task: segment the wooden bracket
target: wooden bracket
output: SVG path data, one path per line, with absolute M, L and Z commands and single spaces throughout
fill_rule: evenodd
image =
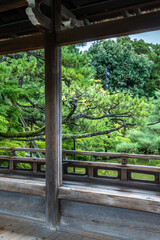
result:
M 44 15 L 41 11 L 41 4 L 46 2 L 44 1 L 46 0 L 27 0 L 28 4 L 28 7 L 26 9 L 26 13 L 28 16 L 28 17 L 32 24 L 38 27 L 41 27 L 48 30 L 51 30 L 51 19 Z
M 26 13 L 28 16 L 28 17 L 34 26 L 41 27 L 45 29 L 51 30 L 51 19 L 44 15 L 41 10 L 41 4 L 45 3 L 48 6 L 50 6 L 50 4 L 48 0 L 27 0 L 28 4 L 28 6 L 26 9 Z M 61 13 L 63 17 L 66 20 L 62 21 L 62 24 L 66 30 L 75 26 L 76 27 L 84 26 L 84 24 L 82 20 L 81 21 L 76 19 L 75 15 L 73 14 L 66 8 L 62 5 L 61 6 Z
M 66 20 L 62 21 L 63 26 L 67 29 L 74 27 L 80 27 L 84 26 L 84 22 L 82 20 L 78 20 L 74 14 L 63 5 L 61 5 L 61 13 L 63 17 Z

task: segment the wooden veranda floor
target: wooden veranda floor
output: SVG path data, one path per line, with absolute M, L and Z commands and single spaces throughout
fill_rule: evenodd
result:
M 42 227 L 39 227 L 31 225 L 24 223 L 19 223 L 11 221 L 0 219 L 0 239 L 7 240 L 53 240 L 51 239 L 58 240 L 89 240 L 93 239 L 97 240 L 101 238 L 98 238 L 88 237 L 71 233 L 64 232 L 60 231 L 52 231 Z

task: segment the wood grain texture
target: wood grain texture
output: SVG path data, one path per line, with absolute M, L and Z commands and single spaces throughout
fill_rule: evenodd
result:
M 14 215 L 12 215 L 9 213 L 0 213 L 0 220 L 2 219 L 4 221 L 8 221 L 6 222 L 13 221 L 17 223 L 31 224 L 35 226 L 46 227 L 46 223 L 43 219 L 42 221 L 39 219 L 40 220 L 36 219 L 26 218 L 19 216 L 18 217 Z
M 156 172 L 160 172 L 160 167 L 150 166 L 137 165 L 133 165 L 129 164 L 124 166 L 124 165 L 113 163 L 96 162 L 81 161 L 75 160 L 77 161 L 70 160 L 66 160 L 64 161 L 63 162 L 63 163 L 70 164 L 73 166 L 78 166 L 76 167 L 80 166 L 93 167 L 105 168 L 109 168 L 122 169 L 122 168 L 126 170 L 135 170 L 139 171 Z M 154 156 L 157 157 L 159 156 Z
M 64 182 L 67 181 L 69 181 L 73 183 L 78 181 L 81 186 L 81 183 L 86 184 L 97 184 L 101 185 L 102 189 L 105 185 L 107 186 L 116 187 L 114 186 L 121 187 L 125 187 L 133 189 L 146 190 L 159 192 L 159 184 L 155 184 L 147 182 L 129 181 L 124 181 L 117 179 L 110 178 L 112 179 L 106 178 L 96 178 L 74 175 L 69 175 L 67 174 L 63 176 Z
M 46 197 L 45 182 L 43 179 L 43 181 L 36 179 L 38 180 L 21 179 L 17 177 L 16 178 L 2 177 L 0 175 L 0 191 L 14 192 L 19 193 L 27 194 L 31 195 L 40 196 Z
M 56 38 L 56 43 L 60 46 L 79 43 L 88 41 L 92 41 L 100 39 L 109 38 L 115 37 L 144 32 L 159 30 L 160 28 L 160 17 L 159 12 L 155 12 L 149 13 L 144 14 L 134 17 L 127 18 L 110 22 L 106 22 L 98 24 L 94 24 L 87 26 L 75 28 L 67 30 L 57 30 L 55 38 Z M 29 36 L 25 36 L 14 39 L 2 40 L 0 42 L 0 54 L 2 55 L 17 52 L 41 49 L 45 47 L 45 34 L 37 33 L 38 34 L 33 34 Z M 52 42 L 54 43 L 54 39 Z
M 41 158 L 31 157 L 23 157 L 9 156 L 0 156 L 0 160 L 10 160 L 22 162 L 40 162 L 45 163 L 45 158 Z
M 62 150 L 64 155 L 74 155 L 78 154 L 82 155 L 99 156 L 113 157 L 118 158 L 130 158 L 147 159 L 151 159 L 160 160 L 160 156 L 158 155 L 139 154 L 122 153 L 104 152 L 86 151 L 68 150 Z M 35 152 L 40 152 L 45 153 L 46 151 L 45 149 L 33 148 L 23 148 L 5 147 L 0 147 L 0 150 L 13 151 L 18 151 Z M 61 62 L 61 59 L 60 60 Z
M 27 0 L 10 0 L 10 1 L 3 3 L 5 2 L 1 3 L 0 4 L 0 12 L 3 12 L 18 8 L 23 7 L 28 5 Z
M 160 160 L 160 156 L 159 155 L 155 155 L 139 154 L 122 153 L 103 152 L 86 151 L 85 151 L 65 150 L 63 150 L 63 154 L 72 155 L 78 154 L 82 155 L 95 156 L 104 156 L 108 157 L 123 158 L 132 158 L 145 159 L 149 159 Z
M 61 25 L 61 1 L 57 0 L 53 1 L 50 1 L 51 5 L 52 15 L 52 27 L 53 31 L 50 33 L 46 32 L 45 53 L 45 95 L 46 131 L 46 216 L 49 228 L 56 228 L 59 221 L 59 207 L 58 192 L 58 188 L 61 184 L 62 178 L 62 159 L 61 154 L 62 150 L 61 141 L 61 48 L 57 46 L 56 41 L 56 31 L 60 29 Z
M 158 214 L 149 213 L 131 210 L 114 207 L 85 203 L 74 201 L 61 200 L 61 213 L 62 215 L 60 225 L 61 227 L 71 229 L 69 228 L 78 229 L 82 231 L 86 231 L 98 234 L 103 234 L 111 238 L 127 240 L 147 240 L 145 239 L 159 240 L 160 232 L 159 225 L 160 219 L 160 215 Z
M 40 49 L 44 48 L 45 44 L 45 38 L 44 34 L 40 33 L 35 34 L 29 35 L 28 35 L 20 37 L 13 39 L 1 40 L 0 43 L 0 55 L 10 54 L 13 53 L 27 51 Z
M 86 236 L 89 234 L 81 232 L 83 233 L 82 234 L 78 233 L 76 234 L 72 232 L 60 231 L 52 231 L 48 229 L 43 226 L 43 227 L 36 226 L 30 223 L 24 223 L 22 222 L 20 223 L 13 220 L 4 220 L 4 219 L 0 217 L 0 239 L 7 240 L 91 240 L 93 239 L 98 240 L 103 239 L 102 236 L 93 236 L 95 235 Z
M 81 184 L 81 185 L 77 183 L 78 184 L 64 184 L 66 185 L 60 187 L 59 190 L 59 198 L 62 199 L 70 200 L 89 203 L 95 203 L 93 204 L 112 206 L 122 208 L 130 209 L 140 211 L 150 212 L 153 213 L 160 214 L 160 194 L 156 192 L 152 191 L 149 191 L 133 189 L 128 188 L 103 186 L 103 187 L 99 185 L 88 185 Z
M 44 152 L 45 154 L 45 149 L 33 148 L 22 148 L 8 147 L 0 147 L 0 150 L 13 151 L 19 151 L 34 152 L 42 152 L 43 153 Z
M 117 13 L 121 15 L 123 12 L 132 10 L 135 11 L 138 9 L 143 8 L 144 8 L 159 4 L 159 0 L 151 0 L 153 1 L 142 2 L 144 3 L 140 2 L 137 2 L 137 3 L 133 5 L 133 4 L 129 2 L 127 2 L 131 5 L 123 7 L 119 6 L 123 4 L 120 3 L 120 1 L 118 1 L 118 5 L 119 5 L 117 9 L 117 7 L 113 9 L 108 11 L 104 11 L 105 9 L 104 5 L 103 4 L 102 2 L 102 7 L 100 11 L 98 11 L 95 13 L 90 13 L 89 15 L 89 11 L 86 16 L 86 14 L 79 19 L 83 19 L 95 17 L 105 17 L 110 16 L 114 14 L 118 14 Z M 76 9 L 81 13 L 81 8 Z M 113 4 L 112 2 L 108 2 L 109 5 Z
M 101 40 L 99 39 L 118 37 L 127 35 L 132 34 L 144 32 L 156 30 L 160 30 L 160 16 L 159 12 L 152 12 L 154 13 L 149 13 L 133 17 L 115 20 L 115 21 L 89 25 L 87 26 L 65 30 L 60 31 L 57 35 L 57 43 L 62 46 L 63 45 L 75 44 L 77 43 L 90 41 Z
M 123 238 L 111 237 L 110 235 L 109 237 L 101 233 L 100 234 L 93 232 L 88 231 L 86 230 L 82 230 L 77 228 L 73 228 L 68 226 L 59 225 L 58 228 L 59 231 L 70 232 L 68 233 L 78 234 L 82 236 L 83 236 L 85 237 L 81 239 L 83 240 L 87 240 L 88 238 L 95 239 L 95 238 L 99 240 L 116 240 L 120 239 L 119 240 Z M 70 239 L 72 240 L 79 240 L 76 235 L 75 238 Z

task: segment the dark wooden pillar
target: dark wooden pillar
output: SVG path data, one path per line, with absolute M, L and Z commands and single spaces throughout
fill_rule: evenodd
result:
M 45 49 L 45 90 L 46 112 L 46 218 L 49 229 L 55 229 L 59 221 L 59 209 L 58 192 L 58 188 L 61 184 L 62 178 L 62 159 L 61 154 L 62 150 L 61 143 L 61 48 L 57 46 L 56 41 L 56 31 L 60 30 L 61 24 L 61 0 L 51 0 L 52 12 L 52 24 L 53 24 L 51 32 L 46 32 Z

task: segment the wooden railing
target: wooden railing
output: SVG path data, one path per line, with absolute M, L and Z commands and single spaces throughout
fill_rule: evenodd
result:
M 158 155 L 131 154 L 125 153 L 111 153 L 97 152 L 77 151 L 63 150 L 63 171 L 64 179 L 75 179 L 79 180 L 82 179 L 86 180 L 89 179 L 93 181 L 101 180 L 107 180 L 109 179 L 130 182 L 136 181 L 152 183 L 156 184 L 160 184 L 160 167 L 147 166 L 141 165 L 127 164 L 127 159 L 152 160 L 160 160 L 160 156 Z M 26 174 L 30 175 L 41 176 L 45 176 L 45 149 L 18 148 L 12 148 L 0 147 L 0 173 Z M 87 156 L 100 157 L 102 162 L 89 161 L 77 160 L 81 157 Z M 36 152 L 41 152 L 44 156 L 44 158 L 40 158 L 36 157 Z M 8 155 L 1 155 L 2 151 L 8 152 Z M 20 152 L 25 152 L 23 158 L 22 156 L 18 156 Z M 113 159 L 114 160 L 120 163 L 113 163 Z M 74 160 L 70 160 L 70 159 L 78 159 Z
M 44 158 L 39 158 L 33 155 L 39 152 L 45 154 L 45 150 L 44 149 L 24 148 L 16 148 L 4 147 L 0 147 L 0 152 L 4 151 L 8 153 L 8 155 L 1 155 L 1 152 L 0 155 L 0 173 L 7 173 L 27 175 L 45 176 L 45 155 Z M 18 156 L 20 152 L 24 152 L 24 157 L 20 156 Z M 28 151 L 28 156 L 26 157 L 27 154 L 26 154 Z
M 154 161 L 160 160 L 160 156 L 158 155 L 131 154 L 125 153 L 112 153 L 79 151 L 73 151 L 63 150 L 64 175 L 72 175 L 83 178 L 89 178 L 96 181 L 101 179 L 115 179 L 123 181 L 130 181 L 147 182 L 156 184 L 160 184 L 160 167 L 147 166 L 141 165 L 127 164 L 127 159 L 152 160 L 156 160 Z M 105 162 L 86 161 L 68 160 L 71 155 L 75 157 L 75 155 L 80 156 L 80 155 L 91 156 L 97 156 L 102 158 L 106 158 Z M 114 160 L 121 162 L 119 163 L 110 163 Z

